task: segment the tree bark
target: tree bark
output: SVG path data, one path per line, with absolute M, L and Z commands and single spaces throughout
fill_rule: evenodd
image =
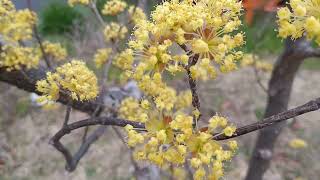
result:
M 42 67 L 40 67 L 37 69 L 32 69 L 24 71 L 18 70 L 10 71 L 6 71 L 6 69 L 0 67 L 0 81 L 5 82 L 11 85 L 13 85 L 19 88 L 29 92 L 34 92 L 40 95 L 42 94 L 36 90 L 36 83 L 38 80 L 45 79 L 46 77 L 46 73 L 48 70 Z M 97 110 L 100 111 L 104 108 L 102 104 L 97 100 L 98 98 L 96 100 L 90 101 L 84 101 L 82 102 L 73 100 L 72 104 L 73 108 L 89 114 L 91 114 L 95 112 L 96 108 L 100 108 Z M 70 101 L 70 97 L 66 94 L 61 92 L 58 101 L 59 102 L 66 105 Z
M 308 53 L 306 51 L 310 46 L 309 42 L 308 42 L 303 39 L 299 39 L 294 42 L 290 40 L 286 40 L 284 52 L 278 58 L 273 70 L 271 78 L 269 82 L 267 107 L 265 112 L 264 117 L 268 117 L 279 113 L 283 111 L 287 110 L 293 83 L 296 74 L 301 64 L 306 57 L 308 57 Z M 269 168 L 273 153 L 274 146 L 277 139 L 286 123 L 287 122 L 281 122 L 279 124 L 265 128 L 259 132 L 255 147 L 253 151 L 248 170 L 246 180 L 262 180 L 265 172 Z

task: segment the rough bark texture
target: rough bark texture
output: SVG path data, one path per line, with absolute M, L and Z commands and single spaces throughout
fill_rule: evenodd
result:
M 40 94 L 41 93 L 36 90 L 36 83 L 37 81 L 45 78 L 46 76 L 46 69 L 40 67 L 40 68 L 36 69 L 32 69 L 27 71 L 7 71 L 3 68 L 0 68 L 0 81 L 2 81 L 15 86 L 26 91 L 30 92 L 34 92 L 40 95 Z M 90 114 L 94 112 L 98 106 L 102 104 L 97 101 L 91 101 L 87 102 L 73 101 L 72 103 L 72 107 L 83 112 L 85 112 Z M 57 100 L 63 104 L 68 104 L 68 103 L 70 99 L 67 94 L 65 94 L 61 93 L 59 99 Z M 100 108 L 103 109 L 102 105 Z
M 303 61 L 308 55 L 305 50 L 309 49 L 310 45 L 308 42 L 303 39 L 301 39 L 294 42 L 288 39 L 285 44 L 285 49 L 278 59 L 275 65 L 273 70 L 271 79 L 269 82 L 267 107 L 265 112 L 264 117 L 268 117 L 281 112 L 287 110 L 288 104 L 290 97 L 293 82 L 296 74 L 300 66 Z M 273 153 L 274 145 L 284 126 L 285 126 L 285 122 L 281 122 L 274 126 L 267 127 L 260 131 L 256 143 L 256 145 L 253 151 L 247 175 L 246 180 L 261 180 L 266 170 L 269 168 Z

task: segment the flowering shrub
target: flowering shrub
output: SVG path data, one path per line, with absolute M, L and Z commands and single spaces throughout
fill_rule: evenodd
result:
M 97 50 L 93 58 L 97 68 L 103 68 L 103 75 L 107 74 L 108 67 L 112 64 L 123 70 L 122 76 L 124 80 L 132 79 L 136 81 L 144 97 L 138 100 L 131 97 L 123 100 L 117 113 L 118 117 L 130 122 L 125 127 L 128 136 L 127 140 L 128 146 L 134 149 L 133 155 L 136 160 L 147 161 L 155 164 L 164 169 L 172 169 L 172 174 L 180 176 L 184 166 L 191 165 L 194 179 L 220 179 L 224 173 L 224 163 L 231 160 L 238 147 L 236 140 L 217 141 L 217 136 L 223 136 L 227 139 L 236 136 L 237 128 L 224 117 L 217 114 L 207 120 L 208 124 L 200 127 L 198 121 L 203 120 L 200 109 L 200 104 L 196 84 L 198 80 L 204 80 L 213 79 L 222 74 L 236 70 L 239 63 L 243 66 L 251 65 L 266 71 L 272 71 L 272 65 L 259 61 L 255 61 L 253 55 L 244 54 L 239 48 L 244 44 L 244 33 L 237 31 L 241 24 L 240 17 L 242 9 L 241 2 L 234 0 L 176 0 L 166 1 L 159 5 L 152 12 L 149 20 L 141 8 L 129 5 L 122 0 L 112 0 L 107 2 L 102 11 L 103 15 L 114 16 L 125 13 L 129 16 L 127 24 L 116 22 L 104 23 L 93 1 L 89 0 L 69 0 L 69 5 L 74 6 L 79 4 L 91 8 L 101 23 L 105 42 L 108 47 Z M 40 59 L 50 56 L 53 60 L 66 60 L 67 54 L 59 43 L 39 42 L 40 47 L 27 47 L 21 42 L 32 39 L 32 29 L 36 23 L 36 15 L 28 10 L 16 10 L 10 0 L 0 0 L 0 20 L 1 24 L 0 33 L 6 45 L 1 46 L 0 67 L 5 67 L 8 71 L 23 69 L 38 68 Z M 99 89 L 96 75 L 82 61 L 74 59 L 56 68 L 50 66 L 45 78 L 36 82 L 36 89 L 43 94 L 38 100 L 49 102 L 58 100 L 61 93 L 69 95 L 71 101 L 88 101 L 96 99 L 99 93 Z M 302 36 L 305 31 L 308 37 L 319 43 L 319 12 L 312 8 L 320 6 L 318 1 L 300 0 L 290 1 L 292 12 L 287 8 L 280 9 L 278 13 L 280 27 L 278 36 L 297 38 Z M 188 78 L 190 90 L 178 91 L 166 83 L 165 74 L 175 75 L 183 72 Z M 130 28 L 129 24 L 134 25 L 133 32 L 127 47 L 120 52 L 118 44 L 121 40 L 125 39 Z M 55 137 L 54 145 L 63 152 L 61 143 L 56 142 L 58 138 Z M 299 147 L 304 145 L 301 141 L 295 141 L 291 146 Z M 133 127 L 134 123 L 138 124 L 142 128 Z M 101 92 L 104 92 L 104 84 L 101 84 Z

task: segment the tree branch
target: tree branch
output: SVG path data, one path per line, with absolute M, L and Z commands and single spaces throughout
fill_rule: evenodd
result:
M 320 58 L 320 48 L 316 48 L 310 47 L 305 50 L 306 52 L 307 57 L 311 57 Z
M 226 136 L 223 134 L 218 135 L 214 137 L 214 140 L 223 140 L 232 138 L 240 136 L 255 131 L 262 129 L 267 127 L 281 122 L 298 116 L 309 112 L 315 111 L 320 109 L 320 98 L 317 98 L 317 99 L 310 101 L 309 102 L 305 104 L 292 109 L 269 117 L 262 120 L 262 121 L 241 127 L 236 129 L 235 133 L 231 136 Z
M 36 90 L 36 83 L 38 80 L 45 79 L 46 77 L 46 68 L 42 67 L 37 68 L 39 69 L 35 69 L 25 70 L 24 72 L 17 70 L 12 71 L 8 71 L 4 68 L 0 68 L 0 81 L 2 81 L 17 87 L 21 89 L 29 92 L 33 92 L 38 94 L 41 95 L 41 93 Z M 82 102 L 78 101 L 72 101 L 72 106 L 73 108 L 89 114 L 91 114 L 95 111 L 98 106 L 100 106 L 98 111 L 101 111 L 105 107 L 97 100 L 93 101 L 86 101 Z M 63 104 L 67 105 L 71 98 L 66 94 L 62 92 L 61 91 L 58 101 L 59 102 Z M 101 93 L 100 96 L 102 95 Z

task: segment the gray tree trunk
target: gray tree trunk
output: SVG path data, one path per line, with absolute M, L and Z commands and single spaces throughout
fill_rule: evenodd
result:
M 308 42 L 303 39 L 300 39 L 294 42 L 290 40 L 286 40 L 284 52 L 278 58 L 273 70 L 271 78 L 269 82 L 267 107 L 265 112 L 264 117 L 268 117 L 272 115 L 277 114 L 283 111 L 287 110 L 293 83 L 296 74 L 301 64 L 306 57 L 305 50 L 310 46 L 309 42 Z M 274 145 L 283 128 L 286 124 L 284 122 L 264 129 L 260 131 L 257 139 L 255 147 L 253 151 L 248 170 L 246 180 L 262 180 L 264 174 L 269 167 L 273 154 Z

